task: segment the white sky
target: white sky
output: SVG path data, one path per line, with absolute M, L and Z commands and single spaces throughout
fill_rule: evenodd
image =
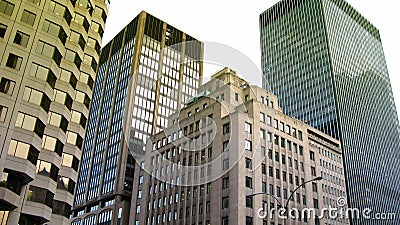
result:
M 144 10 L 162 20 L 201 41 L 222 43 L 238 50 L 249 57 L 260 68 L 259 19 L 259 14 L 277 2 L 277 0 L 266 0 L 262 1 L 258 0 L 237 1 L 227 0 L 204 0 L 200 1 L 188 0 L 111 0 L 103 42 L 103 45 L 107 43 L 137 15 L 140 11 Z M 381 37 L 383 45 L 397 108 L 398 110 L 400 106 L 400 43 L 399 38 L 400 2 L 393 0 L 348 0 L 349 3 L 380 30 Z M 261 85 L 261 77 L 253 76 L 250 74 L 243 74 L 244 78 L 253 83 Z M 204 76 L 209 77 L 217 68 L 205 66 Z

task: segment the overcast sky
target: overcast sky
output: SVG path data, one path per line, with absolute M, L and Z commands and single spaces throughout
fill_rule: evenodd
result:
M 277 2 L 277 0 L 249 0 L 243 1 L 221 0 L 204 0 L 200 1 L 186 0 L 112 0 L 109 10 L 105 32 L 103 40 L 103 45 L 107 43 L 137 15 L 140 11 L 144 10 L 201 41 L 222 43 L 238 50 L 248 57 L 260 68 L 259 22 L 258 24 L 259 14 Z M 399 26 L 400 16 L 399 9 L 400 3 L 395 0 L 347 0 L 350 4 L 380 30 L 381 37 L 383 45 L 397 108 L 398 110 L 400 106 L 400 53 Z M 261 85 L 261 77 L 243 74 L 244 78 L 253 83 Z M 207 67 L 204 76 L 210 76 L 212 72 L 215 72 L 213 67 Z

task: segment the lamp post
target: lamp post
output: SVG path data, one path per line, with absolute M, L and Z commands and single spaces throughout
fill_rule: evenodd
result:
M 293 196 L 294 193 L 301 187 L 305 186 L 307 183 L 315 181 L 319 181 L 323 179 L 322 177 L 316 177 L 316 178 L 309 180 L 301 184 L 297 187 L 294 190 L 290 195 L 286 202 L 285 206 L 283 206 L 283 205 L 276 196 L 272 195 L 273 194 L 263 192 L 252 194 L 247 195 L 248 197 L 252 197 L 257 195 L 261 195 L 262 194 L 270 196 L 275 199 L 278 203 L 280 205 L 278 205 L 279 207 L 284 209 L 284 213 L 285 213 L 283 218 L 284 220 L 284 224 L 286 224 L 286 221 L 288 217 L 288 213 L 289 209 L 288 208 L 290 200 Z

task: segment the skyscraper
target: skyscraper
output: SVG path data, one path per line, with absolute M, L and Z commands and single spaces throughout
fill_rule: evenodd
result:
M 133 184 L 136 198 L 132 198 L 130 219 L 132 224 L 210 224 L 233 225 L 275 224 L 349 224 L 346 218 L 316 218 L 314 214 L 300 214 L 292 219 L 285 221 L 277 216 L 276 210 L 287 204 L 290 209 L 316 208 L 321 209 L 330 205 L 339 208 L 335 201 L 340 197 L 346 196 L 341 150 L 339 141 L 302 122 L 282 114 L 276 96 L 256 86 L 251 86 L 231 69 L 225 68 L 212 76 L 212 80 L 202 85 L 199 89 L 200 94 L 188 102 L 181 111 L 171 116 L 168 128 L 152 136 L 144 156 L 138 157 Z M 258 214 L 260 207 L 265 212 Z M 264 219 L 257 215 L 268 215 Z M 322 180 L 318 181 L 317 176 L 322 176 Z
M 350 206 L 362 209 L 367 207 L 376 212 L 393 212 L 400 213 L 400 158 L 399 123 L 379 32 L 376 28 L 346 2 L 342 0 L 283 0 L 260 15 L 262 66 L 265 79 L 262 86 L 278 96 L 285 113 L 306 122 L 324 132 L 341 140 L 343 151 Z M 352 221 L 356 224 L 373 224 L 386 223 L 382 221 L 361 219 Z
M 191 96 L 195 95 L 202 78 L 202 68 L 203 44 L 185 33 L 145 12 L 141 12 L 102 49 L 92 103 L 88 121 L 87 134 L 83 147 L 82 157 L 75 198 L 72 224 L 84 224 L 96 221 L 100 224 L 128 224 L 135 161 L 134 156 L 143 154 L 147 138 L 167 125 L 167 116 L 180 108 Z
M 69 216 L 73 201 L 73 197 L 81 151 L 82 141 L 85 135 L 85 129 L 96 71 L 100 55 L 100 47 L 108 9 L 108 0 L 103 1 L 83 0 L 60 1 L 46 0 L 0 0 L 0 7 L 0 152 L 0 206 L 0 223 L 14 225 L 37 224 L 41 223 L 54 224 L 69 224 Z

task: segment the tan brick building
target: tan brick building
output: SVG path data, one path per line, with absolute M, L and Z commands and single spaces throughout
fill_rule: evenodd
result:
M 272 211 L 280 208 L 277 199 L 283 205 L 289 201 L 288 207 L 297 209 L 312 208 L 319 210 L 330 205 L 335 208 L 338 197 L 346 197 L 342 165 L 340 142 L 328 136 L 302 122 L 284 115 L 278 105 L 277 97 L 256 86 L 251 86 L 244 80 L 240 78 L 228 67 L 213 75 L 212 80 L 199 87 L 198 96 L 190 100 L 182 110 L 170 117 L 168 128 L 152 137 L 147 146 L 146 154 L 142 157 L 137 158 L 137 168 L 135 172 L 131 207 L 130 224 L 176 224 L 217 225 L 284 224 L 347 224 L 347 219 L 329 219 L 325 217 L 320 219 L 301 217 L 284 221 Z M 264 220 L 258 217 L 258 208 L 263 208 L 269 213 Z M 289 200 L 290 193 L 309 180 L 314 180 L 299 188 Z M 315 179 L 322 176 L 322 180 Z
M 0 224 L 68 224 L 70 211 L 73 204 L 73 196 L 82 146 L 99 56 L 101 43 L 108 10 L 109 0 L 0 0 L 0 139 L 0 149 L 1 153 L 0 164 Z

